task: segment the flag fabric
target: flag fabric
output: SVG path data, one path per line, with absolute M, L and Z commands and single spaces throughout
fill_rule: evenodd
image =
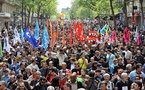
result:
M 39 26 L 37 18 L 36 20 L 36 24 L 34 33 L 34 37 L 37 41 L 39 38 Z
M 53 40 L 53 33 L 51 19 L 50 21 L 50 37 L 51 35 L 50 45 L 52 48 Z
M 0 41 L 0 57 L 4 56 L 3 55 L 2 49 L 2 45 Z
M 107 25 L 106 25 L 102 28 L 101 33 L 103 35 L 104 35 L 107 27 Z
M 14 35 L 13 44 L 14 45 L 19 41 L 21 43 L 20 35 L 19 34 L 16 27 L 15 27 L 14 31 Z
M 124 40 L 124 42 L 128 42 L 129 44 L 130 34 L 130 29 L 128 32 L 128 28 L 125 28 L 123 36 Z
M 47 18 L 46 25 L 47 32 L 49 32 L 48 29 L 48 20 Z
M 145 31 L 145 26 L 143 24 L 143 31 Z
M 79 21 L 78 21 L 76 27 L 75 28 L 75 32 L 76 38 L 78 36 L 78 32 L 80 27 L 79 25 Z
M 59 22 L 57 18 L 57 23 L 56 34 L 56 40 L 58 40 L 58 26 Z
M 114 29 L 111 39 L 111 41 L 114 41 L 116 38 L 116 31 Z
M 24 33 L 21 25 L 21 45 L 23 43 Z
M 134 39 L 137 43 L 138 35 L 138 31 L 136 27 L 136 30 Z
M 63 23 L 63 46 L 65 46 L 65 34 L 64 25 L 64 21 Z
M 24 37 L 28 39 L 31 44 L 35 47 L 39 48 L 38 43 L 37 45 L 37 40 L 32 36 L 28 28 L 26 28 L 26 30 L 24 34 Z
M 73 37 L 72 28 L 70 25 L 70 45 L 72 45 L 73 41 L 72 42 Z
M 140 45 L 141 43 L 141 37 L 139 33 L 137 41 L 137 45 Z
M 9 41 L 8 34 L 7 34 L 4 40 L 4 48 L 2 49 L 4 49 L 8 52 L 9 52 L 10 55 L 10 47 L 11 47 L 9 43 Z
M 44 29 L 42 35 L 41 44 L 44 49 L 47 50 L 49 42 L 50 42 L 49 36 L 46 28 L 46 25 L 44 25 Z

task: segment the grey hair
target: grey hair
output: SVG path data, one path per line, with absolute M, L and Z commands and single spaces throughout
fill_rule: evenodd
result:
M 5 81 L 1 80 L 3 81 L 0 81 L 1 84 L 2 82 L 2 85 L 6 85 Z
M 127 73 L 122 73 L 121 76 L 121 78 L 127 77 Z
M 50 86 L 46 89 L 49 90 L 55 90 L 53 86 Z
M 126 70 L 127 70 L 133 66 L 131 64 L 127 64 L 126 66 Z

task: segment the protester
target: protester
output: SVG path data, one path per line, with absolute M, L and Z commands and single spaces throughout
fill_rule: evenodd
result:
M 133 35 L 136 33 L 133 28 L 124 27 L 120 25 L 115 28 L 115 34 L 112 26 L 104 22 L 100 24 L 91 20 L 89 21 L 84 20 L 80 23 L 76 20 L 73 21 L 69 20 L 63 22 L 65 23 L 59 22 L 57 27 L 56 21 L 52 21 L 52 30 L 49 30 L 51 26 L 47 24 L 46 33 L 45 30 L 45 25 L 38 30 L 39 37 L 38 41 L 34 36 L 35 25 L 30 28 L 26 28 L 25 32 L 22 34 L 17 36 L 22 42 L 16 39 L 12 29 L 8 30 L 6 28 L 1 32 L 0 39 L 0 90 L 62 90 L 122 90 L 145 90 L 145 40 L 144 31 L 139 30 L 139 34 L 141 35 L 141 41 L 139 37 L 138 40 L 134 40 L 135 36 Z M 20 29 L 17 30 L 16 26 L 17 34 L 20 34 Z M 72 29 L 72 36 L 70 33 L 70 26 Z M 103 28 L 103 24 L 105 25 Z

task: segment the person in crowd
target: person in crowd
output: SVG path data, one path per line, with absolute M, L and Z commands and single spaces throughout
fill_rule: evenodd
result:
M 40 68 L 41 75 L 45 77 L 46 77 L 47 73 L 48 75 L 49 69 L 46 63 L 47 62 L 43 62 L 42 64 L 42 68 Z
M 88 61 L 85 57 L 84 52 L 83 54 L 79 60 L 78 59 L 79 67 L 81 67 L 82 69 L 86 69 L 88 62 Z
M 31 88 L 32 90 L 40 80 L 41 76 L 41 74 L 38 70 L 36 73 L 36 78 L 32 80 L 30 84 Z M 42 75 L 42 77 L 43 77 L 43 76 Z
M 89 90 L 145 90 L 145 31 L 137 29 L 141 37 L 139 38 L 135 36 L 136 32 L 135 31 L 136 25 L 132 28 L 121 25 L 116 25 L 115 29 L 113 25 L 107 24 L 109 23 L 100 17 L 99 21 L 88 19 L 90 20 L 85 20 L 81 19 L 82 23 L 79 25 L 80 19 L 76 20 L 73 20 L 72 30 L 75 31 L 73 36 L 72 45 L 70 42 L 70 33 L 71 20 L 64 20 L 63 22 L 64 24 L 62 28 L 61 22 L 52 21 L 53 36 L 49 31 L 48 33 L 50 36 L 50 44 L 48 44 L 48 48 L 44 49 L 41 44 L 42 36 L 43 32 L 39 32 L 40 36 L 39 40 L 37 40 L 38 47 L 35 47 L 29 39 L 23 38 L 23 43 L 17 42 L 14 45 L 15 35 L 13 27 L 5 26 L 0 33 L 0 90 L 42 90 Z M 92 36 L 90 36 L 90 31 L 97 32 L 98 35 L 92 34 L 96 41 L 90 40 L 94 43 L 89 43 L 88 39 L 92 39 Z M 33 22 L 29 28 L 30 33 L 34 36 L 34 32 L 35 26 Z M 21 31 L 20 25 L 14 24 L 17 29 L 18 33 L 22 32 Z M 65 45 L 63 41 L 63 29 L 64 27 L 65 33 Z M 44 30 L 43 24 L 45 23 L 41 23 L 40 30 Z M 116 35 L 112 35 L 113 30 L 116 31 Z M 56 29 L 60 32 L 55 35 Z M 47 28 L 51 28 L 49 24 L 47 24 Z M 114 36 L 115 36 L 116 40 L 112 40 Z M 142 40 L 134 40 L 134 38 L 140 39 Z M 106 31 L 102 35 L 103 31 Z M 104 24 L 106 27 L 103 28 Z M 75 21 L 77 21 L 76 26 Z M 127 33 L 125 32 L 127 28 Z M 9 44 L 9 48 L 7 44 Z M 116 23 L 120 24 L 119 22 Z M 82 31 L 82 33 L 79 32 Z
M 78 61 L 75 61 L 74 65 L 75 63 L 75 68 L 71 71 L 73 72 L 71 73 L 76 72 L 77 75 L 81 75 L 81 67 L 80 69 Z
M 33 90 L 47 90 L 47 85 L 45 77 L 41 77 L 40 80 L 36 85 Z
M 7 88 L 6 85 L 5 81 L 0 81 L 0 90 L 11 90 Z
M 110 80 L 110 75 L 107 73 L 106 72 L 103 76 L 104 80 L 106 83 L 107 84 L 106 87 L 107 90 L 113 90 L 114 88 L 114 82 L 113 84 Z M 101 83 L 98 84 L 98 89 L 101 89 Z
M 118 87 L 118 90 L 130 90 L 130 83 L 128 81 L 128 77 L 127 73 L 122 73 L 121 76 L 121 80 L 119 80 L 116 84 L 117 89 Z
M 16 80 L 15 75 L 11 75 L 10 77 L 10 81 L 7 86 L 7 88 L 11 89 L 9 90 L 14 90 L 14 88 Z
M 142 71 L 142 64 L 140 63 L 139 62 L 136 66 L 136 70 L 132 71 L 130 74 L 130 80 L 133 82 L 135 82 L 135 78 L 137 75 L 140 76 L 141 79 L 143 80 L 145 77 L 145 75 Z

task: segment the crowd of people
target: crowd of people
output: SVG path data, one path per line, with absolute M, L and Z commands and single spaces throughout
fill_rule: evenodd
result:
M 13 30 L 8 29 L 9 40 L 10 46 L 11 44 L 10 53 L 3 49 L 3 55 L 0 59 L 0 90 L 145 90 L 145 40 L 144 42 L 145 36 L 145 31 L 140 30 L 141 37 L 143 42 L 139 45 L 134 41 L 135 29 L 131 29 L 130 42 L 125 44 L 123 37 L 123 32 L 124 28 L 120 24 L 116 30 L 117 37 L 121 37 L 119 41 L 114 41 L 109 43 L 105 41 L 101 43 L 90 45 L 87 44 L 87 41 L 79 44 L 73 37 L 73 43 L 71 46 L 69 43 L 69 32 L 70 23 L 65 23 L 66 39 L 66 43 L 63 47 L 62 40 L 62 31 L 60 27 L 58 40 L 54 47 L 48 47 L 47 50 L 34 47 L 31 44 L 26 38 L 22 44 L 18 43 L 15 45 L 13 45 Z M 83 26 L 84 34 L 88 35 L 88 31 L 92 31 L 97 30 L 99 25 L 97 23 L 89 22 L 84 22 Z M 4 40 L 5 36 L 6 28 L 1 31 L 0 41 L 3 47 Z M 40 34 L 41 32 L 43 28 L 40 28 Z M 73 36 L 75 37 L 75 33 Z M 52 29 L 55 30 L 55 28 Z

